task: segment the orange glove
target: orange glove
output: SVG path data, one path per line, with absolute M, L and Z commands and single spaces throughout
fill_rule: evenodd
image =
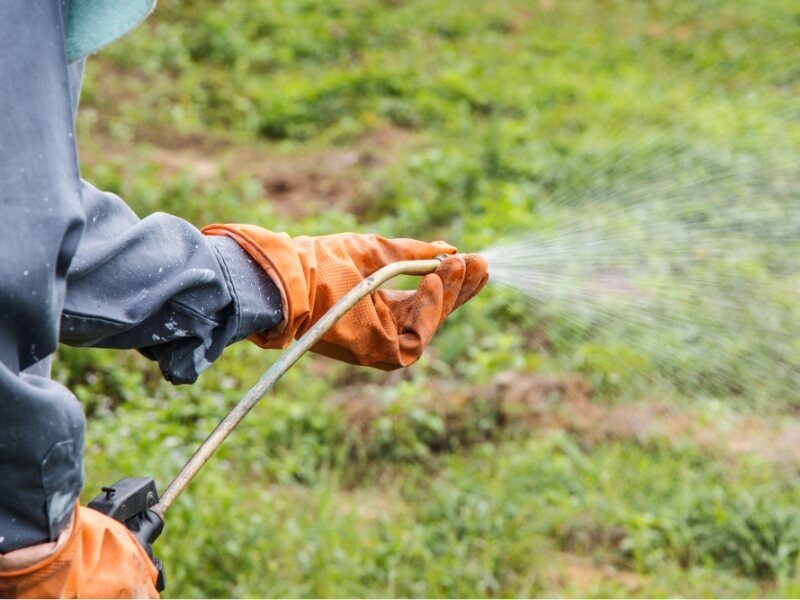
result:
M 318 237 L 290 237 L 284 233 L 275 233 L 253 225 L 209 225 L 202 231 L 207 235 L 225 235 L 234 239 L 266 272 L 281 290 L 285 318 L 280 328 L 250 336 L 251 341 L 264 348 L 282 348 L 304 333 L 341 297 L 362 280 L 384 266 L 395 261 L 430 259 L 441 253 L 454 254 L 457 250 L 444 242 L 426 243 L 409 239 L 386 239 L 379 236 L 348 233 Z M 453 310 L 477 294 L 488 279 L 486 261 L 478 255 L 455 255 L 447 258 L 435 272 L 424 277 L 415 292 L 379 290 L 362 300 L 334 325 L 311 350 L 350 363 L 388 369 L 407 366 L 417 360 L 434 334 Z
M 72 529 L 66 541 L 52 553 L 28 566 L 18 567 L 13 570 L 0 570 L 0 598 L 159 598 L 155 585 L 157 571 L 141 546 L 124 525 L 90 508 L 77 506 L 74 514 Z M 14 554 L 37 555 L 36 546 L 15 551 L 4 556 L 0 564 L 14 561 Z

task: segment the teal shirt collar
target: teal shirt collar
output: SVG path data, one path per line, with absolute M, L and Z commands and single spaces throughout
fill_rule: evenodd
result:
M 67 19 L 66 38 L 67 60 L 71 62 L 81 59 L 127 33 L 140 24 L 155 8 L 156 0 L 70 0 Z

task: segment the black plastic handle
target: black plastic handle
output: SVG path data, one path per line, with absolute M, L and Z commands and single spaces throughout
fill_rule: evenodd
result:
M 156 589 L 160 592 L 166 588 L 166 579 L 162 561 L 154 555 L 151 545 L 159 536 L 163 530 L 164 522 L 160 516 L 150 508 L 158 503 L 158 496 L 154 479 L 147 477 L 129 477 L 120 480 L 111 486 L 101 488 L 102 492 L 88 503 L 88 507 L 98 511 L 124 524 L 133 534 L 145 550 L 158 571 Z

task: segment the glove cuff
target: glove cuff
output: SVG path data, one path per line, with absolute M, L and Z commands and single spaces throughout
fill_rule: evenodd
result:
M 57 547 L 51 554 L 34 563 L 12 571 L 0 571 L 0 598 L 131 597 L 158 598 L 154 585 L 157 575 L 156 569 L 138 542 L 124 525 L 90 509 L 80 506 L 76 503 L 71 531 L 63 543 L 59 540 Z
M 75 539 L 78 526 L 78 505 L 76 501 L 73 514 L 65 528 L 54 542 L 47 542 L 19 549 L 0 556 L 0 577 L 5 576 L 9 577 L 23 575 L 39 569 L 54 561 L 64 552 L 66 547 Z
M 308 318 L 311 312 L 309 298 L 309 275 L 290 236 L 285 233 L 275 233 L 257 226 L 242 224 L 215 224 L 204 227 L 201 231 L 206 236 L 229 236 L 250 255 L 272 280 L 280 291 L 283 316 L 281 324 L 272 329 L 254 334 L 248 338 L 261 348 L 284 348 L 290 344 L 296 333 Z

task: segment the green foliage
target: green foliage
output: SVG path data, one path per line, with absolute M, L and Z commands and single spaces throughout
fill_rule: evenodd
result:
M 651 368 L 646 357 L 640 353 L 625 345 L 601 346 L 594 344 L 583 344 L 578 350 L 576 365 L 579 370 L 589 375 L 595 388 L 602 393 L 608 393 L 612 394 L 630 385 L 634 385 L 643 372 L 647 372 Z

